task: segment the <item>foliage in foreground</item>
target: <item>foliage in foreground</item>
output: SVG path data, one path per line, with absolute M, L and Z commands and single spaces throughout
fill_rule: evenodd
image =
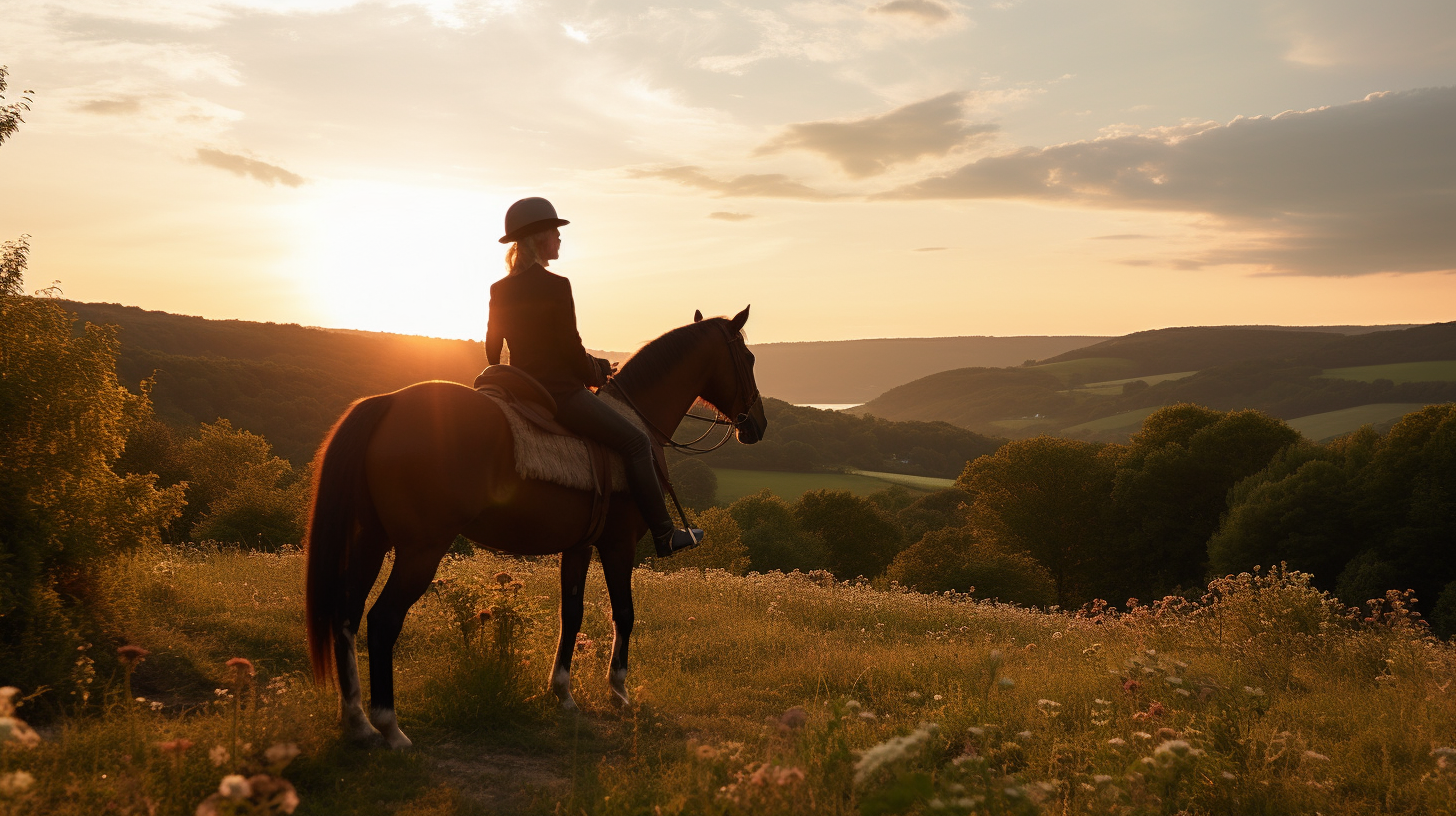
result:
M 1397 595 L 1359 614 L 1312 587 L 1306 575 L 1279 571 L 1220 579 L 1200 603 L 1175 599 L 1123 613 L 1099 608 L 1075 616 L 835 582 L 825 576 L 638 570 L 633 712 L 617 713 L 603 683 L 612 632 L 603 585 L 593 574 L 575 672 L 582 717 L 556 714 L 543 691 L 555 634 L 555 565 L 551 559 L 525 563 L 484 554 L 446 560 L 439 583 L 410 616 L 399 649 L 400 718 L 420 749 L 408 755 L 351 749 L 336 742 L 332 692 L 308 687 L 301 638 L 301 554 L 148 547 L 110 563 L 102 587 L 114 636 L 152 650 L 126 679 L 109 647 L 96 647 L 95 695 L 108 701 L 106 716 L 76 716 L 44 730 L 38 747 L 0 749 L 0 786 L 15 783 L 0 801 L 18 813 L 191 812 L 231 773 L 267 772 L 267 748 L 294 743 L 302 753 L 279 774 L 297 790 L 299 813 L 787 813 L 1226 813 L 1425 814 L 1456 808 L 1450 735 L 1456 731 L 1455 649 L 1430 637 Z M 246 654 L 258 673 L 243 680 L 224 661 Z M 208 755 L 219 745 L 230 753 L 220 766 Z

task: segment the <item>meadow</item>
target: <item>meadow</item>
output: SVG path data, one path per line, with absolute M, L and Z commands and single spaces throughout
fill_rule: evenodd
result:
M 897 484 L 912 490 L 924 492 L 950 486 L 954 480 L 865 471 L 812 473 L 800 472 L 713 468 L 718 480 L 717 500 L 722 506 L 765 489 L 791 503 L 808 491 L 824 489 L 848 491 L 860 496 L 867 496 Z
M 296 548 L 270 554 L 210 546 L 148 547 L 111 559 L 98 574 L 106 619 L 119 640 L 151 652 L 125 671 L 112 646 L 95 645 L 78 655 L 82 693 L 102 703 L 103 714 L 65 715 L 40 727 L 38 745 L 0 749 L 0 813 L 599 814 L 753 813 L 1434 814 L 1456 809 L 1455 649 L 1427 635 L 1395 594 L 1372 610 L 1349 611 L 1309 586 L 1304 575 L 1279 571 L 1221 579 L 1201 602 L 1169 601 L 1120 613 L 1103 608 L 1046 612 L 811 575 L 637 570 L 632 709 L 613 708 L 603 680 L 612 628 L 600 573 L 593 572 L 575 672 L 579 715 L 558 712 L 544 686 L 556 630 L 555 559 L 525 561 L 484 554 L 446 559 L 434 588 L 410 614 L 398 650 L 400 717 L 417 748 L 401 754 L 343 744 L 336 738 L 334 694 L 309 682 L 302 635 L 302 555 Z

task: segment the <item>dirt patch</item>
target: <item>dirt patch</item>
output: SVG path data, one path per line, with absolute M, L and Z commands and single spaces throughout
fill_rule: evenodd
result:
M 535 802 L 564 798 L 570 794 L 571 781 L 563 772 L 558 758 L 547 755 L 524 755 L 494 752 L 446 744 L 431 749 L 431 763 L 441 775 L 455 785 L 463 796 L 493 812 L 512 813 L 527 809 Z

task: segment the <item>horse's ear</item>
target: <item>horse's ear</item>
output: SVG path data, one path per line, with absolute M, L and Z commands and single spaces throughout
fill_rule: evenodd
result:
M 695 310 L 694 319 L 694 323 L 700 322 L 703 320 L 703 316 L 700 310 Z
M 741 330 L 746 323 L 749 315 L 750 306 L 746 306 L 744 310 L 737 314 L 731 321 L 731 328 L 736 332 Z

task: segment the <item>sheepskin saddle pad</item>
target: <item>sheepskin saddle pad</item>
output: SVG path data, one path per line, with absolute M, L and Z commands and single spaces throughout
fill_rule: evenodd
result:
M 536 479 L 586 491 L 594 491 L 592 455 L 585 439 L 568 433 L 549 416 L 555 405 L 550 404 L 547 412 L 542 402 L 519 398 L 522 392 L 517 388 L 508 393 L 505 389 L 477 384 L 477 391 L 496 402 L 508 420 L 513 437 L 513 447 L 517 473 L 522 479 Z M 606 466 L 611 492 L 627 490 L 625 469 L 620 455 L 599 445 L 595 445 L 607 459 Z M 598 393 L 598 397 L 646 434 L 647 430 L 639 415 L 614 395 Z

